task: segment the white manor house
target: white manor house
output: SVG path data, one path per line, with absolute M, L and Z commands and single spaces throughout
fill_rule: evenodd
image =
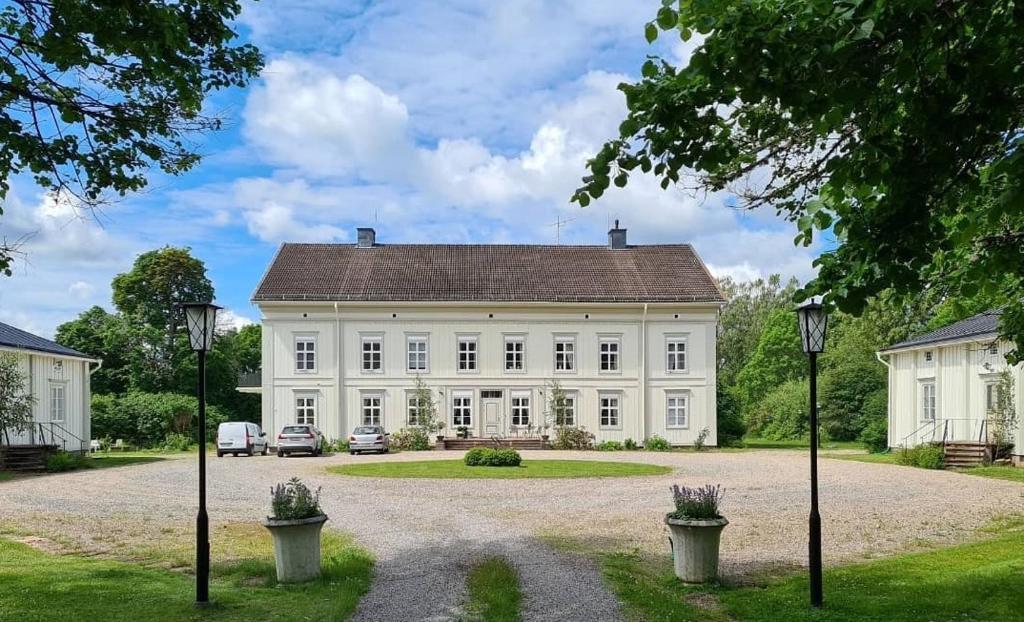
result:
M 593 431 L 598 441 L 632 439 L 640 443 L 656 434 L 676 445 L 691 444 L 706 428 L 708 445 L 716 445 L 716 329 L 723 298 L 712 277 L 690 244 L 629 245 L 617 221 L 606 246 L 379 244 L 373 229 L 359 228 L 357 244 L 282 244 L 252 298 L 262 312 L 262 374 L 257 391 L 262 394 L 262 424 L 271 435 L 291 423 L 314 423 L 329 438 L 343 437 L 360 424 L 380 424 L 392 432 L 416 422 L 416 378 L 433 391 L 449 437 L 464 425 L 471 437 L 518 437 L 552 422 L 550 396 L 555 382 L 565 391 L 568 423 Z

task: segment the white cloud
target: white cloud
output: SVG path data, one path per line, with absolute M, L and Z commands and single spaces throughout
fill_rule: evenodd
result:
M 292 208 L 276 203 L 266 203 L 265 205 L 246 211 L 244 216 L 250 232 L 261 240 L 269 242 L 297 241 L 312 242 L 326 242 L 346 239 L 346 232 L 340 228 L 324 224 L 307 224 L 297 219 Z
M 92 297 L 96 290 L 96 287 L 92 284 L 80 280 L 72 283 L 67 290 L 69 294 L 80 300 L 86 300 Z
M 255 324 L 254 320 L 246 316 L 237 313 L 231 309 L 226 308 L 219 311 L 216 319 L 217 327 L 217 331 L 221 332 L 229 330 L 238 330 L 245 326 Z

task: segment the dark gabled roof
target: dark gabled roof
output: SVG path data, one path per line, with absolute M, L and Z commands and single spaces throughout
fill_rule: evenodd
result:
M 297 244 L 283 244 L 253 296 L 254 301 L 446 301 L 497 302 L 725 302 L 715 282 L 690 245 L 644 245 L 612 250 L 605 246 L 472 245 L 377 245 L 365 248 L 347 244 Z
M 37 351 L 52 354 L 89 359 L 94 358 L 88 355 L 66 347 L 54 342 L 19 329 L 4 323 L 0 323 L 0 346 Z
M 981 313 L 944 327 L 904 341 L 890 346 L 885 350 L 892 350 L 910 347 L 956 340 L 977 336 L 989 335 L 998 332 L 998 321 L 1002 310 L 994 310 Z

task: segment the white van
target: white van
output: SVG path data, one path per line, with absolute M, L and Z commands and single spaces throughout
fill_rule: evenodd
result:
M 266 435 L 257 424 L 246 422 L 225 422 L 220 424 L 217 434 L 217 457 L 230 453 L 235 455 L 244 454 L 251 456 L 257 453 L 268 455 L 268 441 Z

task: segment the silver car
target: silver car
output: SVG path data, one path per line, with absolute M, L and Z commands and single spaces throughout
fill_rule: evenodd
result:
M 389 433 L 385 432 L 381 426 L 357 426 L 349 437 L 349 450 L 351 455 L 365 451 L 376 451 L 383 454 L 389 452 Z
M 281 457 L 293 453 L 306 453 L 317 456 L 322 454 L 325 444 L 324 436 L 318 428 L 310 424 L 286 425 L 277 436 L 277 456 Z

